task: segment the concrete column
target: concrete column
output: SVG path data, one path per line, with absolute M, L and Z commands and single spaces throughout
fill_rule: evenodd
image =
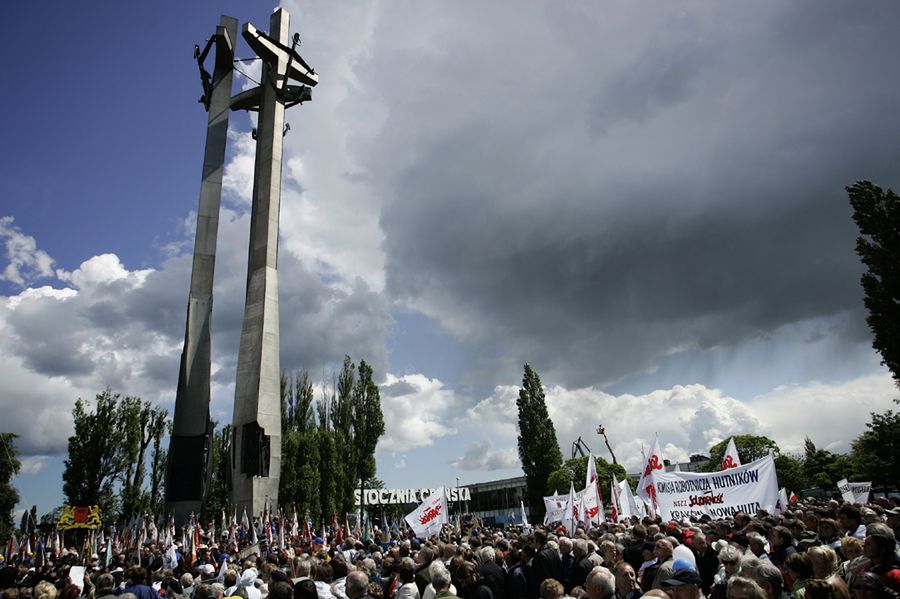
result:
M 208 123 L 202 175 L 184 343 L 179 373 L 166 482 L 166 511 L 174 516 L 179 527 L 191 512 L 199 514 L 207 493 L 211 461 L 211 424 L 209 416 L 211 355 L 211 319 L 217 235 L 232 83 L 234 47 L 237 34 L 238 20 L 222 15 L 216 32 L 215 55 L 216 62 L 209 96 Z

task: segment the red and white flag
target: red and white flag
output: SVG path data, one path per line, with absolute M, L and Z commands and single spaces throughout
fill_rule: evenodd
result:
M 658 471 L 664 471 L 664 462 L 657 436 L 650 454 L 644 463 L 638 488 L 638 496 L 647 503 L 652 518 L 655 518 L 658 510 L 658 504 L 656 496 L 656 486 L 654 474 Z
M 417 537 L 425 539 L 440 532 L 443 524 L 449 523 L 448 506 L 444 487 L 442 486 L 426 497 L 419 506 L 403 519 L 410 525 Z
M 611 483 L 611 491 L 610 495 L 611 509 L 611 518 L 614 523 L 618 523 L 620 511 L 619 506 L 619 495 L 620 489 L 615 475 L 613 473 Z
M 584 512 L 582 519 L 589 531 L 591 525 L 598 525 L 605 520 L 603 506 L 599 488 L 599 479 L 596 468 L 594 456 L 590 453 L 586 474 L 586 480 L 585 489 L 582 493 L 583 496 Z
M 724 470 L 736 467 L 741 466 L 741 462 L 738 453 L 733 436 L 729 440 L 723 459 L 720 470 Z

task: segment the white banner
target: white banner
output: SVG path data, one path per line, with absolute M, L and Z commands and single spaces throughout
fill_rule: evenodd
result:
M 774 461 L 770 455 L 745 465 L 714 473 L 671 472 L 659 471 L 654 473 L 657 503 L 663 520 L 678 520 L 706 514 L 716 519 L 729 517 L 740 511 L 753 515 L 761 508 L 773 514 L 778 500 L 778 486 Z
M 838 481 L 837 485 L 842 494 L 843 500 L 850 503 L 867 503 L 871 489 L 871 482 L 849 482 L 846 478 Z
M 568 498 L 568 494 L 564 495 L 555 495 L 544 497 L 545 511 L 544 526 L 554 522 L 558 522 L 564 520 L 566 506 L 566 502 Z
M 442 525 L 449 522 L 447 502 L 444 487 L 440 487 L 430 495 L 412 512 L 405 517 L 405 521 L 410 525 L 417 537 L 422 538 L 427 538 L 440 532 Z

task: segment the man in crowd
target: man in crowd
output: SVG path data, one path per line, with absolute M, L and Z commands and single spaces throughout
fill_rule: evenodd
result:
M 674 560 L 673 557 L 673 543 L 668 539 L 661 539 L 656 541 L 654 549 L 659 565 L 656 575 L 653 581 L 652 588 L 657 589 L 662 588 L 662 582 L 672 577 Z

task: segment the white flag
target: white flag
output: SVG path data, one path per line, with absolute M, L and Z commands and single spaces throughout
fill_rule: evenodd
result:
M 543 523 L 545 526 L 555 522 L 559 522 L 565 519 L 565 511 L 568 495 L 559 495 L 555 494 L 544 498 L 545 508 L 545 517 Z
M 786 490 L 783 486 L 782 488 L 780 488 L 777 502 L 773 511 L 775 515 L 779 515 L 787 511 L 788 505 L 788 499 Z
M 521 525 L 523 530 L 530 530 L 530 525 L 528 522 L 525 508 L 523 500 L 520 500 L 521 516 Z
M 659 444 L 658 435 L 655 439 L 651 453 L 644 463 L 637 492 L 639 497 L 644 500 L 648 507 L 652 518 L 656 517 L 658 506 L 656 495 L 655 473 L 658 471 L 664 471 L 664 463 Z
M 618 483 L 619 491 L 618 499 L 619 499 L 619 515 L 624 518 L 637 517 L 641 518 L 647 513 L 643 508 L 643 503 L 636 500 L 632 492 L 627 478 Z
M 424 539 L 439 533 L 443 524 L 449 523 L 447 502 L 443 485 L 429 496 L 412 512 L 405 517 L 405 521 L 411 526 L 417 537 Z
M 721 470 L 742 466 L 733 437 L 731 437 L 728 442 L 721 466 Z
M 579 521 L 579 502 L 574 490 L 574 483 L 570 483 L 570 491 L 566 503 L 564 516 L 561 522 L 568 532 L 569 536 L 573 536 L 577 522 Z
M 582 519 L 585 523 L 587 529 L 589 530 L 592 524 L 598 525 L 605 520 L 602 501 L 599 490 L 599 479 L 593 454 L 589 454 L 589 459 L 586 472 L 586 479 L 585 488 L 582 492 L 584 504 L 584 515 Z

